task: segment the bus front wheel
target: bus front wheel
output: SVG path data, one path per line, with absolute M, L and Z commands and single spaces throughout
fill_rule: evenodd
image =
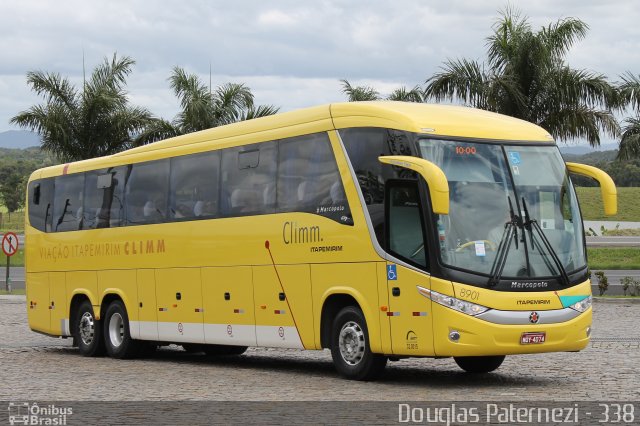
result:
M 79 351 L 83 356 L 90 357 L 100 356 L 104 354 L 104 342 L 102 336 L 102 325 L 100 321 L 96 320 L 92 305 L 88 300 L 84 300 L 79 306 L 76 313 L 72 332 L 74 339 L 77 344 Z
M 479 374 L 484 373 L 488 373 L 493 371 L 500 367 L 506 357 L 504 356 L 481 356 L 459 357 L 454 357 L 455 361 L 460 368 L 469 373 Z
M 343 376 L 349 379 L 366 381 L 374 379 L 382 373 L 387 362 L 387 357 L 371 352 L 368 340 L 368 331 L 364 315 L 358 307 L 352 306 L 347 306 L 340 311 L 334 320 L 331 347 L 332 358 L 337 371 Z
M 132 339 L 130 333 L 128 316 L 123 302 L 116 300 L 109 305 L 106 311 L 104 321 L 104 333 L 106 350 L 108 355 L 113 358 L 120 359 L 132 358 L 138 356 L 142 351 L 142 342 Z

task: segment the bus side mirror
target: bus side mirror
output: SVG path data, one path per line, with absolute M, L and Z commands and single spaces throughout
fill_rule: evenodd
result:
M 603 202 L 605 215 L 610 216 L 617 214 L 617 192 L 615 184 L 610 176 L 603 171 L 595 167 L 578 163 L 567 162 L 566 165 L 570 173 L 574 173 L 580 175 L 592 178 L 599 182 L 601 189 L 601 194 Z
M 448 215 L 449 211 L 449 188 L 447 179 L 443 171 L 438 166 L 431 162 L 422 158 L 407 156 L 382 156 L 378 158 L 380 162 L 412 170 L 418 173 L 424 178 L 428 185 L 433 213 L 437 214 Z

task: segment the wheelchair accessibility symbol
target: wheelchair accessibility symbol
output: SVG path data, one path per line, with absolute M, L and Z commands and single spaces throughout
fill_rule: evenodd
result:
M 396 265 L 387 265 L 387 272 L 388 280 L 397 280 L 397 274 Z

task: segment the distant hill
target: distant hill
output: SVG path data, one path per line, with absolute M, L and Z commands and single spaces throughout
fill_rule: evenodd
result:
M 562 152 L 562 156 L 565 161 L 577 162 L 594 165 L 603 162 L 610 162 L 615 160 L 618 154 L 618 150 L 616 148 L 615 150 L 599 151 L 593 151 L 586 153 L 582 154 L 578 154 L 568 153 Z
M 581 156 L 590 153 L 594 152 L 611 151 L 616 150 L 619 148 L 617 143 L 604 144 L 596 148 L 586 145 L 566 145 L 559 143 L 558 145 L 560 150 L 563 155 L 567 154 L 577 156 Z
M 0 132 L 0 148 L 23 149 L 36 146 L 40 146 L 40 139 L 39 135 L 33 132 L 20 130 L 19 131 L 11 130 L 10 131 Z

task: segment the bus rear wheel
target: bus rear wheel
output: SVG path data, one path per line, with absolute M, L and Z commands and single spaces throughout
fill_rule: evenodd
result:
M 106 350 L 108 355 L 113 358 L 120 359 L 125 359 L 137 357 L 141 354 L 143 349 L 142 342 L 132 339 L 130 333 L 128 316 L 123 302 L 116 300 L 109 305 L 106 311 L 104 321 L 104 333 Z
M 358 307 L 352 306 L 347 306 L 340 311 L 334 320 L 331 347 L 332 358 L 337 371 L 343 376 L 348 379 L 365 381 L 377 378 L 385 368 L 387 361 L 387 357 L 371 352 L 368 340 L 368 331 L 364 315 Z
M 506 357 L 503 355 L 501 356 L 482 356 L 460 357 L 454 357 L 455 361 L 460 368 L 469 373 L 477 374 L 488 373 L 493 371 L 500 367 Z
M 74 340 L 78 347 L 80 354 L 87 357 L 94 357 L 103 355 L 105 347 L 102 335 L 102 325 L 100 321 L 96 320 L 92 305 L 88 300 L 84 300 L 79 306 L 75 315 L 75 319 L 72 332 Z

